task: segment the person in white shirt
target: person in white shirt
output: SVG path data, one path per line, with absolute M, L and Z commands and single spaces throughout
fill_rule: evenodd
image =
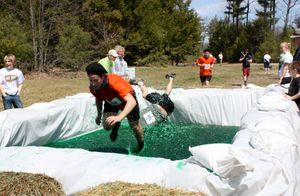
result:
M 129 76 L 127 63 L 124 59 L 125 55 L 125 48 L 119 45 L 115 46 L 116 53 L 120 56 L 118 56 L 115 61 L 115 67 L 114 65 L 112 73 L 116 74 L 123 77 L 124 79 L 128 79 Z
M 292 78 L 289 72 L 289 66 L 293 61 L 293 56 L 290 52 L 289 45 L 287 42 L 283 42 L 280 44 L 280 48 L 281 50 L 284 54 L 282 58 L 281 57 L 282 63 L 281 67 L 279 71 L 279 75 L 280 79 L 279 78 L 278 84 L 282 85 L 285 84 L 290 83 Z
M 223 60 L 223 55 L 221 51 L 218 56 L 220 64 L 222 64 Z
M 267 51 L 263 58 L 264 64 L 264 68 L 265 72 L 267 72 L 268 73 L 270 69 L 270 63 L 271 57 L 268 52 L 269 51 Z
M 16 62 L 16 58 L 13 54 L 9 54 L 4 57 L 4 61 L 5 67 L 1 69 L 0 70 L 0 90 L 2 95 L 3 105 L 5 110 L 14 108 L 23 108 L 23 106 L 22 102 L 20 98 L 20 95 L 22 88 L 23 83 L 25 79 L 23 73 L 18 69 L 14 67 Z

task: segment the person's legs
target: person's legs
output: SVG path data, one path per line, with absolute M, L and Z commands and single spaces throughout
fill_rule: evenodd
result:
M 102 122 L 103 128 L 106 130 L 112 130 L 110 136 L 111 141 L 115 142 L 118 136 L 118 132 L 121 122 L 116 123 L 113 125 L 109 125 L 106 120 L 107 120 L 108 117 L 112 116 L 116 116 L 118 113 L 119 109 L 110 105 L 109 103 L 105 102 L 104 105 L 103 117 Z
M 113 125 L 112 126 L 108 124 L 106 120 L 107 120 L 108 117 L 112 116 L 116 116 L 117 114 L 118 113 L 111 112 L 107 112 L 103 114 L 103 122 L 102 124 L 104 129 L 108 131 L 108 130 L 112 130 L 110 134 L 110 138 L 112 142 L 116 141 L 116 140 L 118 136 L 118 131 L 121 123 L 119 122 L 118 122 Z
M 209 86 L 209 81 L 207 80 L 205 80 L 205 86 Z
M 144 131 L 139 121 L 140 117 L 140 110 L 138 104 L 127 116 L 128 122 L 130 126 L 134 133 L 136 139 L 138 143 L 138 145 L 139 151 L 143 149 L 144 145 Z
M 247 85 L 248 78 L 249 74 L 249 72 L 248 68 L 243 68 L 243 75 L 244 81 L 244 85 Z
M 129 123 L 131 128 L 133 131 L 136 139 L 138 143 L 138 146 L 139 150 L 142 150 L 144 146 L 144 131 L 139 121 L 140 120 L 132 121 L 128 120 Z
M 13 104 L 12 106 L 11 96 L 7 95 L 4 97 L 3 95 L 2 98 L 3 102 L 4 110 L 11 109 L 12 109 Z
M 202 86 L 205 86 L 206 77 L 204 76 L 200 76 L 200 79 Z
M 13 97 L 12 95 L 12 100 L 11 101 L 15 109 L 16 108 L 23 108 L 23 105 L 19 95 L 14 95 Z
M 167 80 L 169 80 L 167 85 L 166 88 L 165 94 L 170 95 L 171 92 L 173 87 L 173 78 L 172 77 L 168 77 L 170 78 Z
M 140 81 L 139 83 L 138 81 L 138 86 L 140 87 L 142 94 L 143 98 L 144 98 L 149 94 L 148 89 L 145 85 L 144 82 Z

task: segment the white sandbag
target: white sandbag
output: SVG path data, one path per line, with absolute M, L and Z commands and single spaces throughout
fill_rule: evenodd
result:
M 290 103 L 289 102 L 284 96 L 284 94 L 281 94 L 277 92 L 268 92 L 268 93 L 261 97 L 258 101 L 258 102 L 257 106 L 259 110 L 264 111 L 288 111 L 290 107 Z
M 189 148 L 190 153 L 191 152 L 195 159 L 199 161 L 204 167 L 209 169 L 215 172 L 219 176 L 225 178 L 229 178 L 239 176 L 248 171 L 254 170 L 253 168 L 248 162 L 246 157 L 241 154 L 229 144 L 210 144 L 206 145 L 203 145 L 195 147 Z
M 292 127 L 287 120 L 282 118 L 276 117 L 267 117 L 269 118 L 265 118 L 257 123 L 253 131 L 253 135 L 252 135 L 250 140 L 250 144 L 253 148 L 257 149 L 266 153 L 269 153 L 276 154 L 276 151 L 281 151 L 279 150 L 285 149 L 289 146 L 297 144 L 295 135 Z

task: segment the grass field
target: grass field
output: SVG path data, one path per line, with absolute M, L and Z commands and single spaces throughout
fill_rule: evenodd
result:
M 26 79 L 21 95 L 21 98 L 25 107 L 32 105 L 33 103 L 46 102 L 83 92 L 88 92 L 88 81 L 85 73 L 73 73 L 65 72 L 62 74 L 56 74 L 55 76 L 39 75 L 25 75 Z M 165 89 L 166 81 L 164 77 L 166 73 L 173 72 L 177 74 L 177 76 L 174 82 L 174 88 L 202 88 L 198 77 L 199 68 L 194 66 L 187 66 L 183 67 L 136 67 L 136 77 L 145 79 L 145 85 L 160 89 Z M 211 83 L 210 88 L 240 88 L 240 86 L 243 81 L 242 77 L 241 64 L 216 64 L 213 71 L 213 77 Z M 251 71 L 249 79 L 249 83 L 261 86 L 266 86 L 270 84 L 278 82 L 277 71 L 278 67 L 277 64 L 273 64 L 273 69 L 267 74 L 263 69 L 263 64 L 251 64 Z M 0 111 L 4 110 L 2 104 L 0 104 Z

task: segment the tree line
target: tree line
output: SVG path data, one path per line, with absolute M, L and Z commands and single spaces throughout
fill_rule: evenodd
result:
M 248 48 L 254 56 L 254 60 L 261 63 L 263 54 L 268 50 L 274 58 L 280 55 L 278 47 L 281 41 L 290 41 L 289 36 L 292 31 L 290 15 L 300 0 L 225 0 L 224 17 L 212 19 L 206 27 L 195 10 L 190 8 L 191 0 L 17 0 L 0 0 L 0 56 L 4 56 L 9 53 L 15 54 L 24 69 L 45 72 L 52 67 L 59 67 L 73 69 L 80 69 L 89 63 L 105 56 L 108 50 L 119 44 L 126 47 L 126 59 L 129 65 L 156 65 L 160 66 L 169 65 L 178 65 L 191 55 L 200 54 L 202 49 L 209 47 L 215 56 L 222 51 L 226 61 L 237 62 L 242 49 Z M 250 20 L 251 7 L 255 2 L 260 6 L 255 9 L 256 18 Z M 276 26 L 279 20 L 278 14 L 279 6 L 284 12 L 280 14 L 284 21 L 281 27 Z M 300 17 L 295 17 L 294 26 L 298 26 L 300 22 Z M 208 35 L 209 44 L 205 46 L 204 35 Z
M 171 64 L 176 65 L 184 60 L 187 55 L 194 54 L 198 47 L 203 29 L 203 24 L 195 11 L 190 8 L 191 0 L 76 0 L 0 0 L 0 57 L 13 52 L 22 64 L 25 69 L 44 72 L 55 66 L 74 69 L 79 69 L 86 64 L 104 57 L 109 49 L 113 48 L 117 43 L 125 46 L 127 54 L 126 60 L 132 65 L 144 65 L 155 63 L 160 65 Z
M 268 51 L 271 55 L 273 60 L 277 63 L 280 53 L 279 46 L 280 42 L 284 41 L 291 42 L 290 36 L 293 32 L 293 28 L 300 27 L 300 16 L 296 17 L 292 23 L 291 20 L 291 11 L 299 4 L 300 0 L 226 0 L 227 5 L 224 13 L 225 15 L 224 19 L 215 18 L 211 20 L 207 28 L 209 36 L 209 46 L 214 54 L 218 54 L 221 50 L 225 60 L 231 62 L 237 62 L 242 50 L 248 48 L 254 56 L 254 60 L 257 62 L 263 62 L 263 55 Z M 256 18 L 249 21 L 250 5 L 256 3 L 255 14 Z M 277 25 L 281 18 L 281 26 Z

